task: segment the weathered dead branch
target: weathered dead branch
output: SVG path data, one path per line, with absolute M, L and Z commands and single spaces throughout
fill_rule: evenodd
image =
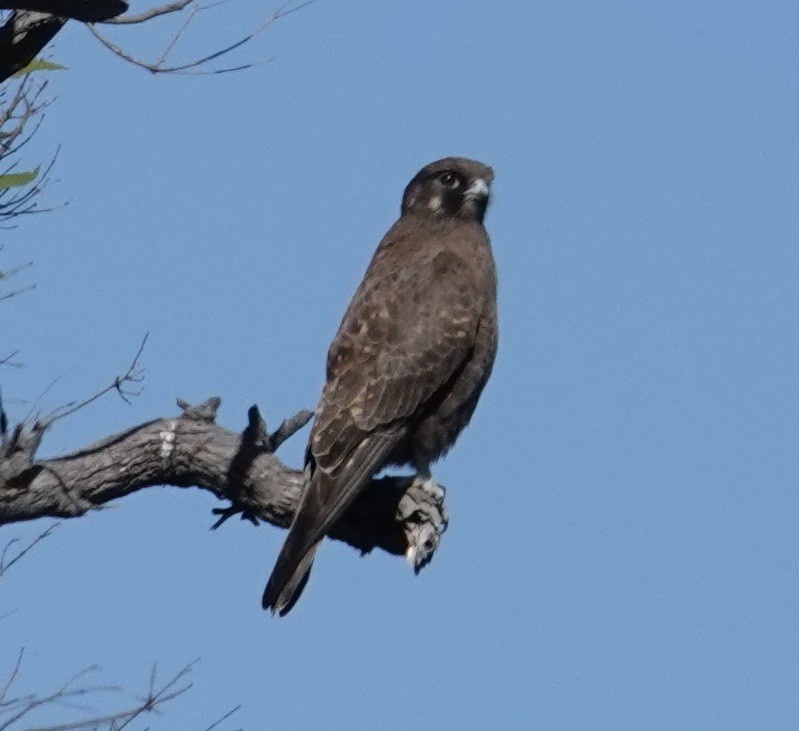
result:
M 74 518 L 100 508 L 115 500 L 151 486 L 199 487 L 230 503 L 230 507 L 214 510 L 220 517 L 214 528 L 236 513 L 254 522 L 264 521 L 283 528 L 289 525 L 302 493 L 302 472 L 285 465 L 273 452 L 278 445 L 310 420 L 310 412 L 302 412 L 269 434 L 256 406 L 250 409 L 248 424 L 242 433 L 234 433 L 214 423 L 220 399 L 214 397 L 195 407 L 179 400 L 182 414 L 146 422 L 58 459 L 38 459 L 36 453 L 47 425 L 40 424 L 18 425 L 5 434 L 0 451 L 0 525 L 45 517 Z M 406 477 L 390 477 L 373 481 L 329 534 L 367 553 L 376 547 L 397 555 L 412 553 L 416 570 L 429 561 L 447 524 L 442 496 L 432 497 Z

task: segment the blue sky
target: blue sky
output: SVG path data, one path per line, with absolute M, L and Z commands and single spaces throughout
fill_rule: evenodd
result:
M 2 580 L 0 642 L 0 667 L 10 667 L 20 645 L 28 649 L 23 682 L 42 689 L 95 662 L 105 680 L 139 690 L 156 659 L 167 674 L 199 656 L 194 689 L 149 723 L 152 729 L 201 729 L 241 702 L 227 729 L 381 728 L 736 729 L 799 727 L 799 376 L 799 212 L 797 3 L 713 2 L 319 2 L 273 26 L 251 51 L 274 62 L 250 72 L 217 77 L 157 78 L 126 66 L 101 49 L 81 26 L 67 27 L 53 47 L 54 59 L 70 67 L 51 79 L 57 97 L 30 155 L 61 150 L 49 202 L 70 204 L 4 235 L 3 266 L 33 259 L 36 292 L 2 304 L 3 348 L 20 348 L 26 369 L 0 371 L 3 394 L 18 417 L 55 376 L 45 409 L 94 391 L 126 366 L 147 331 L 145 391 L 131 406 L 108 399 L 56 425 L 41 453 L 56 455 L 146 419 L 175 413 L 174 398 L 223 397 L 219 423 L 237 430 L 256 401 L 271 424 L 317 401 L 326 348 L 374 247 L 397 214 L 403 186 L 423 163 L 451 154 L 475 157 L 495 168 L 494 200 L 487 219 L 500 276 L 501 345 L 496 368 L 472 424 L 434 474 L 447 487 L 451 526 L 432 565 L 416 578 L 399 558 L 377 553 L 363 559 L 342 544 L 325 543 L 304 599 L 285 621 L 261 612 L 260 595 L 284 532 L 233 521 L 211 534 L 213 498 L 197 491 L 149 489 L 101 513 L 67 523 Z M 272 8 L 244 2 L 226 6 L 230 37 Z M 305 431 L 281 450 L 289 464 L 300 464 Z M 3 527 L 0 538 L 33 536 L 44 524 Z M 197 27 L 196 48 L 218 45 L 212 23 Z M 139 27 L 137 43 L 155 49 L 152 31 Z

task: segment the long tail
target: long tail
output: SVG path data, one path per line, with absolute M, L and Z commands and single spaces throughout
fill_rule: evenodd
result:
M 360 443 L 341 471 L 334 476 L 312 467 L 306 470 L 306 486 L 287 538 L 281 550 L 263 595 L 262 606 L 282 616 L 288 613 L 299 598 L 307 582 L 316 550 L 323 537 L 354 499 L 365 483 L 382 463 L 398 439 L 397 433 L 371 435 Z
M 290 611 L 301 595 L 309 577 L 316 551 L 321 541 L 318 541 L 302 553 L 301 541 L 293 540 L 290 534 L 282 548 L 269 579 L 262 598 L 262 605 L 264 609 L 270 609 L 274 613 L 284 616 Z

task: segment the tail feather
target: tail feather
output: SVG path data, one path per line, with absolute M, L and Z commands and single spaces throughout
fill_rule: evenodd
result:
M 262 607 L 283 616 L 290 611 L 305 587 L 317 547 L 327 532 L 355 498 L 364 484 L 380 466 L 399 438 L 399 432 L 371 436 L 361 442 L 338 474 L 331 475 L 321 470 L 307 468 L 305 489 L 287 537 L 263 594 Z
M 288 540 L 281 551 L 263 594 L 262 603 L 263 608 L 283 616 L 289 612 L 300 597 L 309 577 L 316 551 L 321 541 L 316 543 L 301 556 Z

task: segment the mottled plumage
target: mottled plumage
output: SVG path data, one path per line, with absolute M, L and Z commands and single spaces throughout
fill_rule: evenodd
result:
M 401 215 L 382 240 L 350 304 L 327 355 L 327 376 L 306 453 L 306 482 L 303 498 L 263 596 L 263 606 L 283 615 L 291 609 L 305 585 L 317 545 L 355 497 L 377 472 L 389 464 L 411 464 L 422 477 L 429 477 L 429 464 L 448 451 L 469 421 L 492 368 L 497 346 L 496 279 L 490 244 L 483 223 L 493 172 L 481 163 L 461 158 L 447 158 L 426 166 L 409 183 L 403 197 Z

